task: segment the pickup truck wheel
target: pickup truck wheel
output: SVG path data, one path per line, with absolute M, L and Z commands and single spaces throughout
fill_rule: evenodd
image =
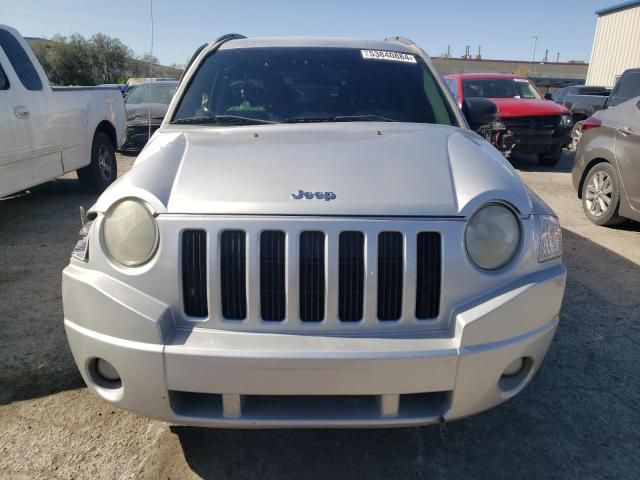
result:
M 616 169 L 610 164 L 606 162 L 602 162 L 597 164 L 589 170 L 583 184 L 582 193 L 582 203 L 584 211 L 588 219 L 596 225 L 605 226 L 610 226 L 622 223 L 626 220 L 618 215 L 620 199 L 619 178 Z
M 580 121 L 575 123 L 572 129 L 571 134 L 571 144 L 569 145 L 569 149 L 575 151 L 577 147 L 579 141 L 582 134 L 582 126 L 584 122 Z
M 106 189 L 117 177 L 117 166 L 115 153 L 115 149 L 109 137 L 105 134 L 101 132 L 96 132 L 93 141 L 91 153 L 91 163 L 87 166 L 80 169 L 77 172 L 80 183 L 84 190 L 90 193 L 100 193 Z
M 547 153 L 539 154 L 538 159 L 539 163 L 544 166 L 555 166 L 559 161 L 561 157 L 562 153 L 562 145 L 558 145 L 553 147 L 551 151 Z

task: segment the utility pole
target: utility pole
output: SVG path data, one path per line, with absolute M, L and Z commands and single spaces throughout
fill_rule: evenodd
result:
M 556 63 L 559 63 L 559 60 L 560 52 L 557 52 L 556 59 Z
M 538 39 L 542 38 L 542 37 L 538 35 L 535 35 L 533 36 L 534 40 L 534 44 L 532 57 L 532 61 L 535 61 L 535 57 L 538 40 Z
M 548 54 L 549 50 L 547 49 L 546 48 L 545 55 L 543 62 L 546 62 L 544 63 L 548 62 Z
M 476 58 L 479 60 L 482 59 L 481 50 L 481 46 L 478 46 L 478 53 Z
M 449 44 L 447 47 L 447 58 L 451 58 L 451 47 Z

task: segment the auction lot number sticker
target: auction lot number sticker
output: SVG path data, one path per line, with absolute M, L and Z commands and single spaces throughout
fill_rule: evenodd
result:
M 372 50 L 361 50 L 362 58 L 365 59 L 383 60 L 396 61 L 410 63 L 417 63 L 414 55 L 397 52 L 390 51 Z

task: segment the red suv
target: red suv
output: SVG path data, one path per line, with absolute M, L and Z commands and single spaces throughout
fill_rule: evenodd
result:
M 465 99 L 473 97 L 487 98 L 497 104 L 499 119 L 491 124 L 482 128 L 478 131 L 509 158 L 513 152 L 532 153 L 538 154 L 539 163 L 549 166 L 555 165 L 559 161 L 563 148 L 571 143 L 570 133 L 572 126 L 572 117 L 566 108 L 544 98 L 538 89 L 526 78 L 511 74 L 452 74 L 445 77 L 449 87 L 461 107 Z

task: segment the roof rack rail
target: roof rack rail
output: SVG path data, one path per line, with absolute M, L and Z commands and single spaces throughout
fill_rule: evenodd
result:
M 213 43 L 216 44 L 223 43 L 230 40 L 237 39 L 246 39 L 247 37 L 241 34 L 235 33 L 229 33 L 221 36 L 216 39 Z
M 211 45 L 215 45 L 219 47 L 221 44 L 234 39 L 243 39 L 248 38 L 241 34 L 234 33 L 230 33 L 221 36 L 216 39 Z M 211 44 L 205 43 L 196 49 L 183 71 L 183 72 L 179 80 L 181 82 L 186 73 L 189 69 L 195 60 L 205 48 L 206 48 Z
M 190 59 L 185 67 L 179 80 L 180 83 L 195 60 L 198 56 L 208 45 L 209 44 L 205 43 L 201 45 L 200 45 L 192 55 Z
M 392 36 L 384 39 L 384 41 L 391 42 L 395 42 L 403 44 L 410 46 L 417 47 L 417 44 L 409 38 L 400 36 Z

